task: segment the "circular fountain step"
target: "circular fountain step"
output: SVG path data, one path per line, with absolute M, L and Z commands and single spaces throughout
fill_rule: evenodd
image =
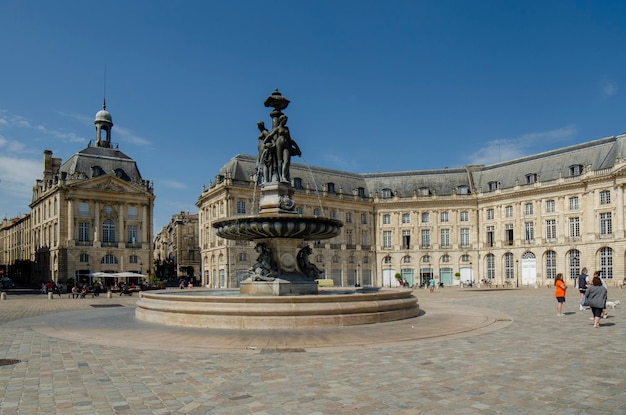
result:
M 143 292 L 142 297 L 137 303 L 136 318 L 155 323 L 180 326 L 228 329 L 274 329 L 324 327 L 335 327 L 386 322 L 415 317 L 420 313 L 417 299 L 410 290 L 380 290 L 372 292 L 352 290 L 323 290 L 317 295 L 289 296 L 250 296 L 240 295 L 238 290 L 197 290 L 172 293 L 173 291 Z

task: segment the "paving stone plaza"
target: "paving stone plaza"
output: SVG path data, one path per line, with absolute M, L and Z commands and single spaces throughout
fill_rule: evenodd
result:
M 134 317 L 135 297 L 70 299 L 65 296 L 50 300 L 43 295 L 10 295 L 0 305 L 0 414 L 255 414 L 260 415 L 309 414 L 626 414 L 626 290 L 609 287 L 609 299 L 622 302 L 594 329 L 590 311 L 578 311 L 578 293 L 570 288 L 564 308 L 565 317 L 557 317 L 553 288 L 484 289 L 447 287 L 430 294 L 427 290 L 416 290 L 422 314 L 414 319 L 378 325 L 299 331 L 223 331 L 161 326 L 137 321 Z

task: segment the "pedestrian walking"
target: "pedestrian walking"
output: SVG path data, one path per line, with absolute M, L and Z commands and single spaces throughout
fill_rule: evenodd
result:
M 430 293 L 433 293 L 434 291 L 435 285 L 435 281 L 433 277 L 432 276 L 429 280 L 429 287 Z
M 580 295 L 579 309 L 580 311 L 585 310 L 585 307 L 583 303 L 584 301 L 585 294 L 587 287 L 587 281 L 588 277 L 587 273 L 588 271 L 586 267 L 584 267 L 581 272 L 581 273 L 578 278 L 578 288 Z
M 563 316 L 562 311 L 563 304 L 565 301 L 567 286 L 563 279 L 563 273 L 557 273 L 555 280 L 555 295 L 557 302 L 557 316 Z
M 585 291 L 585 295 L 587 299 L 587 304 L 591 309 L 594 321 L 594 327 L 596 328 L 600 327 L 600 320 L 602 313 L 606 306 L 607 296 L 607 290 L 603 285 L 598 273 L 596 272 L 590 284 Z

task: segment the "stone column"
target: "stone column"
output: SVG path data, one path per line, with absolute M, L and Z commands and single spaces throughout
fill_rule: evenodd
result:
M 121 245 L 123 248 L 126 235 L 125 234 L 124 223 L 125 213 L 124 209 L 125 205 L 123 203 L 119 203 L 118 208 L 118 223 L 119 233 L 117 239 L 117 243 L 119 248 L 121 243 L 123 245 Z
M 70 241 L 74 241 L 78 238 L 74 235 L 74 213 L 73 200 L 69 199 L 68 202 L 68 221 L 67 225 L 68 229 L 68 240 Z

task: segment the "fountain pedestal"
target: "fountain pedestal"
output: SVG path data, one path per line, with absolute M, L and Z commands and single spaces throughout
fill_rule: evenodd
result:
M 277 278 L 273 281 L 253 281 L 249 279 L 241 282 L 240 285 L 240 293 L 244 295 L 267 296 L 280 296 L 303 295 L 311 295 L 318 294 L 318 286 L 316 281 L 310 282 L 293 282 Z

